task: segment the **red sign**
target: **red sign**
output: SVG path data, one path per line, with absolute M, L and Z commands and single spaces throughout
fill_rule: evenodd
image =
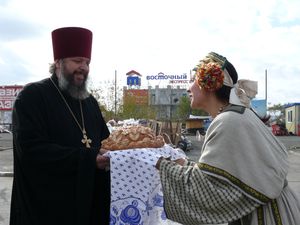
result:
M 126 102 L 126 101 L 128 97 L 132 97 L 136 105 L 147 105 L 148 103 L 148 90 L 138 89 L 129 89 L 124 91 L 124 97 L 125 97 L 124 101 Z
M 23 86 L 0 86 L 0 110 L 2 111 L 6 111 L 11 110 L 13 109 L 13 105 L 16 98 L 20 91 L 22 90 Z

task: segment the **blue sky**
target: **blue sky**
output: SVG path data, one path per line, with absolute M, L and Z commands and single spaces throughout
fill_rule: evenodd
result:
M 142 74 L 142 84 L 148 85 L 145 79 L 146 75 L 156 74 L 160 72 L 167 74 L 179 74 L 188 73 L 209 51 L 214 51 L 226 57 L 236 68 L 239 74 L 239 78 L 257 80 L 259 84 L 258 100 L 265 97 L 265 70 L 268 70 L 268 97 L 267 101 L 271 104 L 294 102 L 300 102 L 300 62 L 300 0 L 294 0 L 213 0 L 209 1 L 195 0 L 153 0 L 149 1 L 141 0 L 116 0 L 104 1 L 88 0 L 82 1 L 72 0 L 25 0 L 0 0 L 0 85 L 6 85 L 23 84 L 49 77 L 48 68 L 52 60 L 51 31 L 59 27 L 68 26 L 81 26 L 91 29 L 94 33 L 90 81 L 94 86 L 103 85 L 114 79 L 115 70 L 117 70 L 119 84 L 125 84 L 126 73 L 131 70 L 135 70 Z

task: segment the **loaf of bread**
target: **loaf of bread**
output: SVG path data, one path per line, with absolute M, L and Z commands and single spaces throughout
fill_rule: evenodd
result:
M 102 148 L 109 150 L 121 150 L 137 148 L 157 148 L 162 147 L 165 143 L 163 137 L 160 135 L 156 136 L 154 132 L 148 127 L 138 125 L 136 126 L 131 126 L 119 128 L 111 133 L 109 137 L 106 139 L 102 141 Z

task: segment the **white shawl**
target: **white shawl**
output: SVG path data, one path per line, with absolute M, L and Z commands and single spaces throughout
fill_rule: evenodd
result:
M 215 118 L 208 129 L 203 147 L 203 151 L 199 161 L 202 170 L 213 176 L 227 180 L 242 191 L 251 198 L 261 203 L 265 203 L 279 196 L 285 184 L 286 177 L 288 170 L 288 155 L 284 146 L 273 136 L 271 132 L 250 109 L 246 108 L 243 114 L 235 112 L 229 111 L 222 113 Z

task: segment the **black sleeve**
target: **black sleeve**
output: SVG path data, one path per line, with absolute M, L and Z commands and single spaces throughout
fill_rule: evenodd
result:
M 40 88 L 33 84 L 32 85 L 26 86 L 16 99 L 13 112 L 13 131 L 15 152 L 15 156 L 22 164 L 24 169 L 38 169 L 45 172 L 62 175 L 72 173 L 77 170 L 83 165 L 79 165 L 82 158 L 85 162 L 90 161 L 89 166 L 95 168 L 95 159 L 99 149 L 89 149 L 89 152 L 84 148 L 65 146 L 59 145 L 53 142 L 49 136 L 48 128 L 49 120 L 49 110 L 40 90 Z

